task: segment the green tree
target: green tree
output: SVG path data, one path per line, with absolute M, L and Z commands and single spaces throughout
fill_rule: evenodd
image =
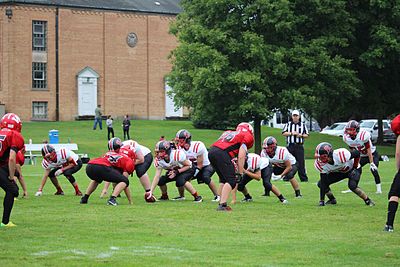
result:
M 339 109 L 345 106 L 357 93 L 359 82 L 355 74 L 351 69 L 351 61 L 341 56 L 340 49 L 348 46 L 348 39 L 352 37 L 353 21 L 346 10 L 346 1 L 316 1 L 228 0 L 211 1 L 205 0 L 181 0 L 183 11 L 171 27 L 171 32 L 177 36 L 180 45 L 171 53 L 173 68 L 168 78 L 178 105 L 191 107 L 192 120 L 198 125 L 203 124 L 207 127 L 225 128 L 241 121 L 255 120 L 256 151 L 260 150 L 259 122 L 275 108 L 282 109 L 300 107 L 317 118 L 319 114 L 325 114 L 334 108 Z

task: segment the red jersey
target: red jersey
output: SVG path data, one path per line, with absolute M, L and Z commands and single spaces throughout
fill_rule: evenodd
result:
M 10 150 L 14 150 L 17 154 L 19 150 L 20 150 L 24 148 L 24 140 L 22 136 L 19 132 L 10 130 L 6 128 L 4 128 L 0 130 L 0 166 L 3 166 L 8 164 Z
M 22 150 L 18 151 L 16 159 L 16 164 L 20 164 L 18 165 L 23 166 L 25 161 L 25 159 L 24 154 L 20 151 Z
M 136 153 L 131 149 L 132 148 L 128 145 L 121 147 L 119 151 L 119 153 L 122 153 L 126 155 L 134 161 L 136 160 Z
M 88 164 L 92 164 L 105 166 L 109 166 L 117 169 L 122 172 L 126 172 L 130 174 L 132 174 L 135 169 L 134 161 L 126 155 L 123 153 L 118 153 L 111 151 L 110 151 L 101 157 L 90 160 Z
M 217 147 L 228 152 L 231 157 L 232 158 L 236 157 L 238 154 L 240 148 L 243 144 L 246 145 L 247 149 L 251 148 L 253 146 L 254 142 L 254 138 L 252 134 L 250 132 L 246 131 L 225 131 L 216 142 L 211 146 L 216 147 Z

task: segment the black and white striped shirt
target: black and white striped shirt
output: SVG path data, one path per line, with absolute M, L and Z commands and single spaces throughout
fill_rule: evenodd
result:
M 282 133 L 295 131 L 301 134 L 309 134 L 308 130 L 304 122 L 292 123 L 294 122 L 290 121 L 284 127 L 282 131 Z M 296 136 L 287 136 L 286 139 L 287 144 L 303 144 L 304 142 L 304 138 L 300 138 Z

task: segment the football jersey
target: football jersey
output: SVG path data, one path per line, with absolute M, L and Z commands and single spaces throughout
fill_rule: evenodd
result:
M 170 170 L 178 169 L 183 167 L 184 165 L 184 161 L 188 160 L 187 159 L 185 152 L 181 149 L 176 149 L 178 150 L 171 150 L 169 157 L 170 158 L 169 162 L 167 162 L 163 159 L 161 159 L 161 160 L 156 157 L 154 161 L 154 166 L 159 169 Z
M 24 140 L 22 136 L 19 132 L 10 130 L 6 128 L 0 130 L 0 166 L 3 166 L 8 164 L 9 155 L 11 149 L 15 151 L 16 153 L 20 150 L 24 148 Z
M 371 153 L 375 152 L 376 148 L 372 143 L 371 139 L 371 135 L 368 131 L 362 130 L 360 130 L 357 134 L 355 139 L 353 140 L 349 135 L 345 133 L 343 136 L 343 140 L 349 147 L 357 149 L 360 153 L 362 158 L 363 157 L 367 157 L 368 156 L 367 151 L 368 148 L 371 148 Z
M 269 162 L 276 166 L 280 167 L 281 168 L 286 168 L 285 161 L 289 160 L 291 165 L 292 165 L 296 164 L 296 160 L 294 156 L 290 153 L 286 147 L 278 146 L 277 147 L 275 153 L 275 155 L 271 158 L 263 149 L 261 152 L 261 156 L 266 158 L 269 159 Z
M 247 156 L 247 170 L 254 173 L 267 167 L 269 164 L 269 159 L 265 157 L 261 157 L 260 155 L 253 153 L 249 153 Z
M 191 141 L 189 149 L 187 150 L 183 148 L 181 149 L 185 152 L 187 159 L 193 162 L 197 162 L 197 157 L 201 155 L 203 155 L 203 166 L 207 166 L 210 165 L 210 162 L 208 158 L 208 151 L 203 142 L 199 141 Z
M 113 151 L 109 151 L 101 157 L 90 160 L 88 164 L 92 164 L 106 166 L 112 167 L 122 172 L 126 172 L 130 174 L 132 174 L 135 169 L 134 161 L 128 156 L 126 154 L 122 153 L 118 153 Z
M 136 157 L 136 153 L 132 150 L 130 146 L 122 146 L 119 151 L 119 152 L 124 154 L 126 155 L 134 161 L 135 161 Z
M 314 165 L 314 166 L 318 172 L 322 173 L 341 172 L 346 172 L 350 171 L 353 167 L 354 163 L 354 159 L 351 159 L 351 152 L 344 148 L 340 148 L 333 151 L 333 164 L 325 163 L 323 163 L 317 159 L 315 160 Z
M 137 154 L 137 153 L 142 152 L 143 156 L 145 156 L 150 153 L 151 153 L 151 151 L 150 149 L 146 147 L 141 145 L 135 141 L 133 140 L 127 140 L 122 142 L 123 146 L 128 145 L 130 146 L 131 150 Z
M 216 147 L 217 147 L 228 152 L 232 159 L 238 155 L 240 147 L 245 144 L 246 151 L 252 147 L 254 143 L 254 139 L 253 134 L 247 131 L 225 131 L 216 142 L 211 146 Z
M 54 162 L 48 160 L 44 158 L 42 161 L 42 167 L 49 170 L 69 165 L 68 160 L 70 157 L 76 165 L 79 158 L 74 152 L 69 149 L 65 148 L 61 148 L 57 150 L 56 151 L 56 161 Z

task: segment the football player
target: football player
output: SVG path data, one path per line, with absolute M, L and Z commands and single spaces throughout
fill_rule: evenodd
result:
M 18 151 L 16 158 L 16 169 L 15 176 L 19 182 L 23 190 L 23 198 L 29 197 L 28 196 L 27 187 L 23 176 L 22 173 L 22 166 L 23 166 L 25 162 L 25 158 L 24 156 L 25 152 L 25 148 L 21 149 L 23 150 Z
M 379 160 L 379 155 L 375 147 L 372 143 L 371 138 L 371 134 L 367 131 L 361 130 L 358 122 L 354 120 L 350 120 L 346 125 L 343 137 L 343 141 L 349 146 L 350 150 L 356 149 L 361 153 L 360 161 L 361 167 L 365 166 L 368 162 L 370 165 L 370 170 L 374 176 L 376 187 L 376 194 L 381 194 L 382 193 L 380 176 L 378 172 Z M 342 191 L 347 193 L 349 191 Z
M 243 178 L 238 185 L 238 191 L 242 192 L 244 196 L 243 202 L 249 202 L 253 201 L 253 200 L 246 187 L 247 183 L 254 179 L 258 181 L 262 179 L 264 186 L 268 191 L 272 191 L 278 198 L 281 203 L 287 204 L 288 202 L 276 186 L 272 185 L 270 181 L 272 174 L 272 167 L 267 167 L 270 165 L 267 157 L 261 157 L 254 153 L 248 153 L 247 156 Z
M 81 199 L 80 204 L 87 204 L 90 196 L 101 182 L 105 181 L 116 184 L 111 196 L 107 202 L 108 205 L 117 206 L 118 204 L 115 198 L 123 191 L 125 191 L 130 205 L 132 201 L 129 188 L 128 189 L 129 183 L 128 176 L 134 172 L 135 168 L 134 161 L 131 157 L 120 150 L 122 143 L 119 138 L 115 137 L 110 139 L 108 143 L 109 152 L 99 158 L 96 158 L 89 161 L 86 168 L 86 174 L 91 180 L 85 194 Z
M 400 195 L 400 115 L 397 115 L 391 123 L 391 128 L 393 132 L 397 135 L 396 147 L 396 151 L 395 155 L 397 172 L 392 182 L 388 196 L 389 197 L 388 208 L 387 219 L 386 224 L 383 231 L 391 232 L 395 229 L 393 227 L 396 211 L 397 213 L 399 199 Z
M 264 139 L 263 144 L 263 149 L 261 152 L 261 157 L 266 157 L 269 161 L 270 165 L 268 166 L 270 174 L 269 178 L 271 177 L 273 172 L 276 175 L 280 175 L 284 181 L 290 181 L 291 184 L 295 192 L 295 197 L 300 198 L 302 197 L 299 184 L 295 178 L 295 175 L 297 171 L 297 165 L 295 157 L 290 153 L 286 147 L 278 146 L 277 141 L 273 136 L 269 136 Z M 267 196 L 271 188 L 270 182 L 268 183 L 264 181 L 263 185 Z
M 235 131 L 225 131 L 212 146 L 209 152 L 209 159 L 213 167 L 219 176 L 221 196 L 217 211 L 231 211 L 232 209 L 227 204 L 228 197 L 237 184 L 242 179 L 244 172 L 244 165 L 247 152 L 254 144 L 253 127 L 248 123 L 243 122 L 238 124 Z M 233 161 L 237 156 L 237 172 L 235 169 L 235 165 Z
M 73 174 L 79 171 L 82 167 L 82 162 L 79 158 L 74 152 L 69 149 L 65 148 L 55 149 L 51 144 L 46 144 L 41 148 L 41 153 L 43 157 L 42 166 L 45 170 L 42 178 L 41 183 L 35 196 L 41 196 L 48 177 L 49 177 L 56 189 L 55 195 L 65 195 L 58 181 L 57 176 L 64 175 L 68 180 L 74 188 L 76 196 L 83 196 L 76 181 Z
M 333 150 L 331 144 L 324 142 L 316 146 L 315 155 L 315 160 L 314 165 L 316 169 L 320 174 L 320 180 L 317 185 L 320 189 L 320 199 L 319 206 L 324 206 L 327 204 L 335 205 L 337 202 L 329 186 L 335 183 L 347 178 L 349 179 L 348 184 L 349 189 L 364 200 L 365 204 L 369 206 L 374 206 L 375 204 L 358 185 L 361 173 L 361 168 L 357 168 L 360 155 L 358 150 L 349 151 L 344 148 Z M 325 203 L 325 194 L 330 199 Z
M 194 178 L 197 179 L 198 184 L 204 183 L 208 185 L 210 189 L 214 196 L 213 202 L 219 201 L 219 197 L 216 186 L 214 182 L 211 178 L 215 172 L 210 163 L 208 156 L 208 151 L 203 142 L 199 141 L 192 141 L 192 137 L 189 131 L 182 129 L 177 132 L 175 140 L 177 144 L 178 148 L 182 149 L 186 153 L 186 157 L 194 164 L 195 169 Z M 184 200 L 184 188 L 180 187 L 179 192 L 180 196 L 173 199 L 177 200 Z
M 16 172 L 16 163 L 17 153 L 24 148 L 24 139 L 21 134 L 22 123 L 19 117 L 15 114 L 11 113 L 7 113 L 2 118 L 0 122 L 0 186 L 5 192 L 3 204 L 3 215 L 0 227 L 12 227 L 16 225 L 10 221 L 10 217 L 14 202 L 14 198 L 18 197 L 19 193 L 19 189 L 14 179 L 14 176 Z
M 174 181 L 177 188 L 183 187 L 191 193 L 194 198 L 194 202 L 202 202 L 202 198 L 197 192 L 190 182 L 190 181 L 194 174 L 194 169 L 191 161 L 187 159 L 185 152 L 180 149 L 173 149 L 169 141 L 164 140 L 156 143 L 155 150 L 156 157 L 153 165 L 156 167 L 156 172 L 152 182 L 151 191 L 153 193 L 155 188 L 158 184 L 162 193 L 160 200 L 167 200 L 169 199 L 167 191 L 167 183 Z M 167 171 L 163 176 L 162 174 L 163 169 Z

